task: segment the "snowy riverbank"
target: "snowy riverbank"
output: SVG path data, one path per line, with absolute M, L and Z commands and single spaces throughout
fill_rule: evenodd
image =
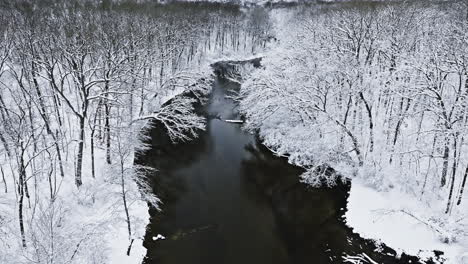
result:
M 106 150 L 101 147 L 95 147 L 93 156 L 84 156 L 83 161 L 83 182 L 80 188 L 76 188 L 73 175 L 74 162 L 65 155 L 64 166 L 65 176 L 49 175 L 49 179 L 35 179 L 34 184 L 30 187 L 23 214 L 25 220 L 26 248 L 22 244 L 17 231 L 18 219 L 18 210 L 14 195 L 15 177 L 10 169 L 15 168 L 8 159 L 0 159 L 0 164 L 10 164 L 10 168 L 3 166 L 1 187 L 5 189 L 0 192 L 0 263 L 30 263 L 31 259 L 41 263 L 49 259 L 58 259 L 72 263 L 103 263 L 122 264 L 141 263 L 147 254 L 143 242 L 149 220 L 149 204 L 157 207 L 160 200 L 152 194 L 143 177 L 147 168 L 141 168 L 133 163 L 136 151 L 146 148 L 142 134 L 151 119 L 134 123 L 133 129 L 128 131 L 127 137 L 119 141 L 120 152 L 119 162 L 113 161 L 110 165 L 106 160 Z M 163 106 L 168 101 L 189 90 L 205 95 L 209 92 L 212 75 L 211 67 L 206 63 L 202 67 L 184 75 L 191 74 L 198 76 L 189 83 L 181 82 L 177 89 L 168 90 L 151 103 L 156 116 L 159 110 L 171 112 L 171 105 Z M 91 146 L 85 143 L 84 153 L 91 153 Z M 86 136 L 86 142 L 90 142 L 92 137 Z M 125 192 L 125 207 L 122 199 Z M 188 112 L 186 117 L 190 118 Z
M 312 186 L 333 185 L 340 176 L 350 179 L 352 184 L 346 223 L 363 237 L 384 243 L 398 252 L 418 256 L 423 260 L 442 253 L 440 259 L 450 263 L 466 263 L 468 243 L 467 197 L 464 193 L 468 165 L 466 161 L 468 147 L 466 143 L 467 115 L 466 95 L 462 88 L 433 90 L 434 80 L 426 76 L 435 76 L 443 71 L 433 63 L 444 63 L 445 78 L 436 80 L 439 87 L 467 87 L 466 70 L 456 72 L 457 63 L 443 61 L 443 57 L 456 57 L 466 51 L 466 45 L 454 43 L 466 36 L 466 22 L 458 20 L 456 15 L 445 11 L 446 6 L 433 5 L 422 8 L 417 4 L 406 3 L 399 6 L 382 6 L 371 10 L 364 7 L 355 7 L 344 10 L 321 10 L 305 15 L 298 15 L 293 12 L 271 11 L 278 41 L 264 57 L 261 69 L 242 71 L 242 87 L 239 95 L 240 107 L 246 119 L 244 128 L 258 133 L 264 144 L 278 155 L 288 157 L 290 163 L 303 167 L 306 171 L 300 180 Z M 435 33 L 452 27 L 460 28 L 451 36 Z M 333 168 L 337 174 L 320 173 L 323 166 Z M 434 52 L 446 55 L 435 58 L 428 56 Z M 443 122 L 443 112 L 453 112 Z M 457 49 L 445 49 L 454 44 Z M 455 125 L 444 126 L 448 122 Z M 393 49 L 394 45 L 402 48 Z
M 368 186 L 360 179 L 354 179 L 352 183 L 348 204 L 346 216 L 346 224 L 353 228 L 353 231 L 365 238 L 373 239 L 378 243 L 383 243 L 392 248 L 400 254 L 403 253 L 420 257 L 422 261 L 431 258 L 437 261 L 437 251 L 444 254 L 439 259 L 441 263 L 452 264 L 463 264 L 468 263 L 468 241 L 462 237 L 463 240 L 447 243 L 443 243 L 444 239 L 450 239 L 450 234 L 433 224 L 430 218 L 436 212 L 431 212 L 434 208 L 422 203 L 410 195 L 398 191 L 394 189 L 384 192 L 377 191 L 375 188 Z M 447 219 L 447 225 L 455 225 L 458 223 L 450 223 L 451 219 Z
M 424 203 L 413 196 L 395 188 L 383 190 L 376 187 L 374 182 L 369 182 L 363 169 L 354 171 L 353 175 L 344 173 L 348 168 L 335 165 L 340 172 L 352 182 L 345 218 L 345 223 L 363 238 L 374 240 L 377 245 L 383 243 L 397 252 L 397 256 L 404 254 L 418 257 L 423 261 L 433 261 L 437 263 L 458 264 L 468 263 L 467 241 L 463 235 L 463 227 L 464 215 L 458 215 L 458 218 L 440 216 L 439 211 L 443 210 L 446 201 L 434 202 L 430 204 Z M 302 125 L 297 125 L 295 120 L 287 118 L 277 119 L 273 113 L 268 122 L 257 123 L 258 127 L 253 127 L 252 119 L 247 121 L 245 128 L 249 130 L 257 130 L 265 145 L 277 155 L 288 157 L 290 163 L 308 168 L 307 160 L 314 158 L 314 146 L 310 145 L 309 138 L 313 136 L 311 131 L 301 130 Z M 240 65 L 230 72 L 234 76 L 251 71 L 255 69 L 248 65 Z M 310 174 L 305 173 L 300 180 L 317 188 L 317 182 L 310 179 Z M 243 108 L 243 113 L 249 116 L 248 108 Z M 468 201 L 466 197 L 462 199 L 463 204 Z M 243 82 L 240 77 L 233 81 Z M 268 69 L 268 64 L 262 66 Z M 436 220 L 434 216 L 442 217 Z M 270 62 L 267 57 L 266 63 Z M 328 183 L 332 184 L 335 179 Z
M 148 204 L 158 208 L 159 199 L 154 196 L 153 186 L 148 186 L 141 176 L 148 170 L 134 165 L 134 157 L 137 151 L 146 148 L 139 136 L 147 125 L 157 120 L 166 127 L 172 140 L 189 140 L 205 127 L 205 120 L 194 113 L 193 98 L 173 98 L 179 94 L 191 89 L 196 96 L 211 89 L 209 59 L 224 55 L 247 53 L 251 54 L 263 49 L 267 39 L 269 22 L 266 12 L 257 12 L 219 5 L 195 5 L 188 9 L 184 6 L 167 4 L 155 6 L 141 2 L 99 1 L 22 1 L 22 4 L 6 3 L 0 10 L 0 70 L 0 263 L 18 264 L 33 263 L 140 263 L 147 254 L 142 242 L 149 221 Z

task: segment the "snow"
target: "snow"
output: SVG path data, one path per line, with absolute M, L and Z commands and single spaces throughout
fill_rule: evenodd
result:
M 231 4 L 248 5 L 263 5 L 271 3 L 294 3 L 307 2 L 307 0 L 303 1 L 304 0 L 178 0 L 174 2 L 200 2 L 221 3 Z M 162 2 L 167 2 L 165 1 L 159 1 Z
M 374 188 L 367 186 L 359 179 L 352 180 L 352 185 L 348 202 L 348 210 L 345 216 L 347 225 L 351 227 L 364 238 L 374 239 L 377 243 L 382 242 L 400 253 L 405 252 L 406 254 L 415 255 L 425 259 L 434 256 L 433 251 L 436 250 L 444 252 L 443 258 L 447 258 L 446 264 L 455 264 L 468 263 L 468 257 L 467 244 L 457 243 L 443 243 L 440 238 L 443 234 L 436 231 L 426 223 L 416 219 L 424 219 L 419 217 L 415 216 L 416 213 L 407 214 L 406 212 L 419 212 L 425 206 L 411 196 L 394 189 L 386 192 L 379 192 Z
M 147 19 L 138 13 L 112 12 L 86 9 L 86 19 L 77 7 L 74 20 L 68 21 L 68 10 L 46 5 L 40 9 L 46 14 L 49 8 L 59 8 L 54 16 L 40 16 L 41 24 L 50 25 L 59 22 L 63 27 L 51 29 L 45 25 L 32 43 L 42 52 L 37 57 L 37 90 L 32 86 L 30 60 L 23 64 L 18 60 L 32 55 L 21 46 L 30 26 L 22 23 L 7 23 L 1 31 L 0 52 L 6 63 L 0 63 L 0 95 L 8 110 L 17 113 L 29 109 L 28 123 L 17 122 L 16 118 L 7 118 L 7 125 L 0 126 L 0 130 L 8 135 L 7 144 L 0 144 L 0 167 L 7 181 L 0 180 L 0 263 L 140 263 L 147 252 L 142 243 L 149 220 L 148 203 L 157 207 L 158 198 L 154 196 L 152 186 L 145 186 L 137 166 L 133 164 L 135 152 L 143 145 L 138 138 L 148 123 L 148 118 L 154 119 L 163 110 L 168 124 L 174 126 L 172 134 L 178 136 L 187 131 L 194 138 L 196 128 L 204 129 L 204 119 L 194 114 L 189 106 L 196 99 L 186 98 L 175 100 L 170 105 L 164 104 L 189 89 L 202 101 L 209 91 L 213 71 L 210 65 L 220 60 L 237 58 L 241 60 L 262 52 L 268 29 L 259 24 L 268 22 L 267 12 L 255 12 L 255 16 L 245 8 L 239 13 L 220 13 L 215 11 L 202 18 L 196 10 L 175 23 L 165 17 Z M 33 160 L 27 167 L 27 184 L 30 197 L 24 198 L 25 248 L 21 243 L 18 208 L 19 200 L 15 193 L 20 157 Z M 81 41 L 83 36 L 74 30 L 71 34 L 62 34 L 68 25 L 83 29 L 92 21 L 107 21 L 116 26 L 115 31 L 105 29 L 106 23 L 97 23 L 96 35 L 105 34 L 96 41 L 84 38 L 81 45 L 96 48 L 82 57 L 70 39 Z M 89 95 L 82 96 L 69 70 L 68 58 L 76 56 L 82 59 Z M 79 142 L 84 142 L 82 174 L 82 185 L 75 186 L 75 169 L 81 161 Z M 114 74 L 106 77 L 107 88 L 101 87 L 103 69 L 112 64 Z M 94 131 L 95 179 L 91 173 L 91 135 Z M 19 88 L 15 73 L 24 72 L 25 90 Z M 52 88 L 48 76 L 55 76 L 62 81 L 59 89 Z M 19 154 L 17 146 L 34 139 L 34 146 L 27 145 L 24 153 Z M 109 115 L 110 134 L 103 129 L 104 115 Z M 62 155 L 64 178 L 60 175 L 58 154 Z M 81 132 L 78 120 L 79 115 L 85 119 L 85 128 Z M 128 26 L 134 24 L 141 29 L 130 35 Z M 10 144 L 15 155 L 7 156 L 4 150 Z M 58 60 L 51 69 L 47 65 L 49 57 Z M 18 10 L 14 15 L 21 22 L 24 14 Z M 49 147 L 53 141 L 58 142 L 57 151 Z M 111 165 L 106 161 L 106 147 L 110 154 Z M 43 98 L 44 110 L 39 109 L 39 98 Z M 58 40 L 53 43 L 38 41 L 51 38 Z M 50 122 L 51 134 L 42 126 Z M 104 141 L 108 134 L 111 142 L 109 147 Z M 173 124 L 171 117 L 176 119 L 184 124 Z M 125 196 L 128 209 L 128 215 L 123 204 Z M 129 49 L 135 61 L 129 62 Z M 112 36 L 119 41 L 106 42 Z M 40 119 L 42 110 L 48 119 Z M 49 148 L 41 152 L 35 152 L 45 146 Z M 101 107 L 106 100 L 106 111 Z M 154 239 L 165 239 L 162 234 Z M 42 97 L 35 94 L 42 90 Z M 53 187 L 56 179 L 57 189 Z
M 146 249 L 143 245 L 143 237 L 138 238 L 133 241 L 130 253 L 130 255 L 126 254 L 129 246 L 128 239 L 126 235 L 126 226 L 122 226 L 112 234 L 114 234 L 110 240 L 110 254 L 109 263 L 122 264 L 137 263 L 141 263 L 143 259 L 146 255 Z M 141 217 L 143 217 L 144 210 L 141 211 L 142 214 Z M 145 219 L 149 220 L 146 222 L 150 222 L 148 217 Z M 141 225 L 145 227 L 147 225 Z
M 243 120 L 225 120 L 225 122 L 230 123 L 243 123 Z
M 366 125 L 366 115 L 358 93 L 350 98 L 362 105 L 353 121 L 347 120 L 347 124 L 356 136 L 356 144 L 352 144 L 338 124 L 345 115 L 335 100 L 342 95 L 334 78 L 344 78 L 333 73 L 343 73 L 346 79 L 356 73 L 355 64 L 338 60 L 334 66 L 333 57 L 340 56 L 341 50 L 328 49 L 339 43 L 328 43 L 340 39 L 340 30 L 349 26 L 339 24 L 343 21 L 352 24 L 354 20 L 347 20 L 352 13 L 330 13 L 322 16 L 318 14 L 305 18 L 280 10 L 272 10 L 274 26 L 279 41 L 266 52 L 262 61 L 262 67 L 246 74 L 243 78 L 240 94 L 240 109 L 246 120 L 243 128 L 252 131 L 258 131 L 263 143 L 277 155 L 287 157 L 290 163 L 303 167 L 308 170 L 301 177 L 302 181 L 313 186 L 320 186 L 324 179 L 331 186 L 336 179 L 327 175 L 317 175 L 315 168 L 322 165 L 331 167 L 341 175 L 351 180 L 352 184 L 348 210 L 346 214 L 347 224 L 363 237 L 383 243 L 398 251 L 428 259 L 434 256 L 434 250 L 442 251 L 447 263 L 468 263 L 468 222 L 467 207 L 468 201 L 466 194 L 456 206 L 453 197 L 447 214 L 449 184 L 441 187 L 442 154 L 443 144 L 434 140 L 434 129 L 438 127 L 435 121 L 440 119 L 431 112 L 438 106 L 423 109 L 426 118 L 420 118 L 420 110 L 413 106 L 402 116 L 387 117 L 388 110 L 377 104 L 378 88 L 385 88 L 385 71 L 380 72 L 378 63 L 363 72 L 371 73 L 364 77 L 363 87 L 373 87 L 363 95 L 371 104 L 371 110 L 374 120 L 372 150 L 369 150 L 370 138 Z M 419 72 L 411 72 L 418 67 L 423 67 L 426 60 L 425 54 L 415 54 L 410 52 L 407 57 L 414 57 L 399 65 L 408 80 L 415 79 L 415 84 L 403 85 L 397 82 L 389 94 L 396 94 L 399 102 L 408 96 L 422 105 L 432 101 L 429 97 L 417 98 L 418 94 L 413 95 L 410 87 L 420 87 Z M 446 13 L 436 16 L 431 6 L 417 12 L 432 18 L 424 22 L 422 31 L 440 30 L 453 24 L 443 22 L 455 16 Z M 466 166 L 468 146 L 458 140 L 459 167 L 454 182 L 454 197 L 459 190 Z M 391 146 L 389 132 L 393 131 L 398 120 L 402 120 L 398 142 Z M 373 11 L 372 17 L 378 19 L 389 19 L 390 10 Z M 423 48 L 445 40 L 422 37 Z M 363 166 L 359 165 L 357 155 L 354 151 L 356 145 L 362 149 Z M 382 34 L 378 42 L 385 51 L 387 35 Z M 445 102 L 452 104 L 454 96 L 445 90 Z M 456 86 L 457 78 L 450 76 L 443 80 Z M 461 125 L 460 133 L 466 135 L 466 125 Z M 326 101 L 326 109 L 317 106 Z M 355 93 L 351 86 L 346 95 Z M 390 19 L 388 25 L 398 27 Z M 324 89 L 328 83 L 333 89 Z M 410 30 L 409 35 L 418 35 Z M 450 153 L 450 164 L 454 164 Z M 429 73 L 434 68 L 428 67 Z
M 345 222 L 363 237 L 384 243 L 398 251 L 428 259 L 433 256 L 433 250 L 443 251 L 448 263 L 468 263 L 468 219 L 466 210 L 467 196 L 463 197 L 462 206 L 454 208 L 450 215 L 444 214 L 447 192 L 439 189 L 440 157 L 434 163 L 431 152 L 435 143 L 430 136 L 434 129 L 437 116 L 429 113 L 418 132 L 416 118 L 394 116 L 386 121 L 391 123 L 398 119 L 403 120 L 399 143 L 395 146 L 401 155 L 389 166 L 388 150 L 383 135 L 388 132 L 378 107 L 374 105 L 376 151 L 365 158 L 366 166 L 358 169 L 353 164 L 352 147 L 331 119 L 343 113 L 317 113 L 307 100 L 315 100 L 306 88 L 317 87 L 311 80 L 328 80 L 328 73 L 339 71 L 347 75 L 355 74 L 354 69 L 347 69 L 348 61 L 337 59 L 334 50 L 328 54 L 322 39 L 307 39 L 314 35 L 325 36 L 339 25 L 325 18 L 319 19 L 313 25 L 319 30 L 312 32 L 298 32 L 301 28 L 297 20 L 288 26 L 288 20 L 294 18 L 296 14 L 274 10 L 269 13 L 279 42 L 266 44 L 270 52 L 245 33 L 246 46 L 241 51 L 223 40 L 218 44 L 217 29 L 205 39 L 216 44 L 207 50 L 206 44 L 197 46 L 194 61 L 166 74 L 163 84 L 151 79 L 147 85 L 149 102 L 144 117 L 149 117 L 160 109 L 163 104 L 183 92 L 201 75 L 211 72 L 209 64 L 219 61 L 236 61 L 265 57 L 262 63 L 265 68 L 257 70 L 243 69 L 258 79 L 241 78 L 243 94 L 241 109 L 248 120 L 224 120 L 231 123 L 243 123 L 245 128 L 257 131 L 267 147 L 280 156 L 288 156 L 290 162 L 308 169 L 302 176 L 302 181 L 315 186 L 320 181 L 313 171 L 316 166 L 329 165 L 345 176 L 353 178 Z M 5 171 L 6 183 L 0 182 L 0 187 L 8 186 L 9 192 L 0 191 L 0 263 L 30 263 L 29 258 L 41 263 L 48 259 L 78 263 L 140 263 L 146 254 L 143 241 L 149 218 L 147 201 L 142 198 L 136 180 L 130 176 L 126 184 L 132 233 L 130 238 L 123 210 L 121 190 L 115 168 L 106 164 L 104 150 L 96 146 L 96 179 L 90 176 L 89 137 L 86 141 L 83 169 L 83 185 L 78 189 L 73 183 L 74 159 L 78 137 L 76 127 L 65 124 L 66 138 L 64 155 L 65 177 L 57 176 L 58 194 L 55 201 L 49 201 L 49 187 L 46 178 L 30 184 L 32 205 L 25 208 L 27 242 L 36 246 L 25 249 L 21 246 L 18 225 L 18 203 L 14 194 L 15 183 L 11 171 L 17 170 L 11 161 L 0 155 L 0 163 Z M 398 63 L 403 76 L 406 71 L 415 74 L 402 64 L 410 63 L 415 68 L 424 67 L 424 58 L 428 56 L 422 52 Z M 369 140 L 362 125 L 367 121 L 363 120 L 358 125 L 363 130 L 356 132 L 361 147 L 368 150 Z M 377 79 L 385 75 L 384 71 L 371 76 L 364 74 L 365 85 L 376 88 L 380 85 Z M 48 171 L 50 164 L 43 153 L 38 161 L 37 172 Z M 460 167 L 467 167 L 466 160 L 467 144 L 460 143 Z M 125 160 L 125 168 L 133 172 L 133 149 Z M 295 0 L 265 1 L 245 0 L 240 3 L 295 2 Z M 364 93 L 367 100 L 373 100 L 379 89 Z M 310 113 L 321 122 L 317 123 L 303 121 Z M 254 84 L 259 80 L 265 80 L 267 89 Z M 461 171 L 459 168 L 455 185 L 459 188 Z M 406 86 L 395 81 L 394 92 L 400 93 L 399 85 Z M 329 104 L 335 103 L 336 94 L 331 94 Z M 431 29 L 433 25 L 422 20 L 421 24 Z M 385 52 L 388 48 L 383 40 L 380 47 Z M 52 130 L 59 129 L 57 122 L 52 122 Z M 408 85 L 419 87 L 420 79 Z M 161 233 L 152 240 L 166 239 Z M 427 186 L 423 175 L 430 175 Z M 62 113 L 72 116 L 67 107 Z M 451 74 L 446 80 L 452 83 L 454 78 Z M 426 35 L 442 36 L 431 31 Z M 304 65 L 297 66 L 297 61 L 305 61 Z M 14 80 L 1 80 L 9 85 Z M 429 62 L 426 71 L 433 71 Z M 4 101 L 13 101 L 7 94 Z M 36 173 L 27 168 L 29 176 Z M 305 54 L 313 54 L 316 58 L 306 57 Z M 336 179 L 327 178 L 329 185 Z M 349 261 L 360 260 L 351 256 Z M 364 70 L 374 70 L 379 67 L 372 67 Z M 416 97 L 409 93 L 402 96 Z M 408 39 L 404 33 L 400 39 Z M 262 39 L 270 37 L 269 32 Z M 419 134 L 426 135 L 419 140 Z M 324 75 L 314 75 L 317 71 Z M 311 112 L 300 112 L 305 109 Z
M 114 175 L 111 174 L 105 160 L 105 152 L 100 149 L 96 149 L 96 178 L 92 180 L 89 170 L 85 170 L 83 175 L 84 183 L 78 190 L 75 186 L 71 175 L 67 174 L 65 178 L 60 180 L 59 192 L 67 195 L 59 195 L 54 202 L 49 204 L 45 201 L 39 201 L 37 206 L 41 207 L 41 218 L 45 217 L 32 229 L 27 229 L 27 243 L 45 243 L 48 234 L 35 233 L 41 231 L 41 221 L 60 221 L 61 225 L 55 226 L 50 235 L 56 236 L 54 243 L 60 244 L 62 252 L 54 253 L 63 255 L 62 259 L 68 259 L 72 258 L 70 254 L 76 250 L 76 255 L 73 257 L 77 263 L 113 263 L 140 263 L 147 252 L 142 244 L 149 218 L 147 201 L 142 201 L 136 182 L 130 181 L 126 183 L 128 199 L 132 202 L 129 208 L 131 216 L 134 239 L 130 256 L 126 255 L 129 244 L 128 232 L 125 221 L 121 217 L 122 209 L 120 194 L 120 186 L 115 183 Z M 18 235 L 15 218 L 16 212 L 14 197 L 8 193 L 0 192 L 0 216 L 11 216 L 5 225 L 0 225 L 0 232 L 3 236 L 0 240 L 0 247 L 3 251 L 0 257 L 0 263 L 28 263 L 27 257 L 41 258 L 17 244 L 14 237 Z M 25 209 L 26 220 L 34 217 L 34 210 Z M 90 161 L 87 157 L 84 161 L 84 168 L 90 167 Z M 9 187 L 14 186 L 9 175 L 6 179 Z M 66 172 L 73 171 L 73 166 L 65 167 Z M 54 249 L 44 248 L 45 253 Z
M 153 241 L 161 240 L 165 240 L 166 239 L 165 236 L 164 236 L 160 234 L 159 234 L 151 239 L 155 240 Z
M 31 199 L 24 198 L 28 204 L 24 209 L 26 249 L 21 244 L 21 237 L 18 225 L 18 202 L 15 193 L 16 184 L 13 179 L 19 173 L 14 159 L 7 157 L 2 148 L 0 152 L 0 166 L 5 172 L 6 182 L 0 181 L 0 263 L 117 263 L 141 263 L 146 253 L 143 243 L 146 229 L 150 218 L 147 203 L 157 204 L 157 197 L 151 196 L 152 188 L 144 190 L 136 168 L 133 163 L 135 151 L 141 144 L 138 137 L 148 123 L 145 117 L 152 117 L 161 110 L 171 110 L 163 104 L 189 89 L 201 98 L 208 93 L 213 72 L 209 64 L 224 59 L 244 59 L 261 51 L 262 41 L 250 36 L 250 32 L 240 25 L 238 38 L 244 39 L 247 44 L 234 48 L 228 37 L 219 40 L 216 33 L 225 27 L 221 26 L 212 28 L 212 33 L 195 43 L 189 42 L 195 49 L 191 60 L 180 60 L 176 66 L 172 57 L 166 58 L 170 63 L 160 63 L 156 57 L 147 58 L 150 68 L 164 76 L 155 76 L 142 83 L 141 93 L 134 97 L 132 106 L 141 105 L 139 117 L 135 117 L 136 109 L 127 106 L 129 92 L 113 91 L 113 95 L 122 106 L 111 108 L 111 120 L 112 146 L 112 165 L 107 164 L 104 142 L 95 137 L 95 165 L 96 179 L 91 176 L 90 141 L 90 127 L 86 124 L 85 131 L 82 179 L 83 183 L 78 189 L 74 182 L 74 175 L 79 132 L 76 119 L 71 109 L 64 103 L 58 110 L 68 122 L 60 125 L 56 121 L 54 112 L 50 114 L 52 130 L 63 132 L 60 143 L 63 151 L 64 178 L 58 175 L 56 155 L 43 153 L 35 158 L 34 170 L 28 167 L 27 175 L 31 177 L 28 182 Z M 3 68 L 9 72 L 2 75 L 2 83 L 13 89 L 4 91 L 2 85 L 1 96 L 15 111 L 17 106 L 11 96 L 17 96 L 16 91 L 20 91 L 10 73 L 11 68 Z M 127 198 L 131 230 L 129 235 L 126 216 L 123 204 L 120 175 L 125 175 L 125 194 Z M 204 125 L 202 118 L 179 109 L 171 109 L 193 123 L 197 122 L 200 126 Z M 65 89 L 72 105 L 80 105 L 74 89 L 64 81 Z M 57 178 L 57 190 L 54 194 L 56 198 L 52 200 L 48 184 Z M 98 107 L 97 100 L 91 101 L 90 112 L 96 113 L 93 120 L 97 120 Z M 41 76 L 38 80 L 44 91 L 52 93 L 47 87 L 47 79 Z M 104 94 L 97 87 L 89 98 L 98 98 Z M 119 173 L 119 161 L 124 161 L 123 172 Z M 130 88 L 125 85 L 111 85 L 123 90 Z M 181 27 L 180 37 L 189 36 Z M 173 104 L 184 102 L 191 102 L 190 99 L 181 99 Z M 48 171 L 52 171 L 52 181 L 47 179 Z M 44 145 L 50 144 L 48 137 L 39 137 L 44 138 Z M 189 34 L 201 34 L 201 30 L 194 30 Z M 92 123 L 93 117 L 89 115 L 85 120 Z M 8 187 L 8 194 L 3 191 L 4 185 Z M 195 90 L 201 86 L 205 86 L 205 90 Z M 162 234 L 154 239 L 165 239 Z M 29 147 L 27 156 L 34 151 Z M 190 127 L 184 127 L 185 131 L 192 131 Z M 184 49 L 184 55 L 188 55 L 188 49 Z M 15 70 L 21 70 L 21 66 L 15 66 Z M 131 244 L 130 254 L 126 255 Z M 169 65 L 166 69 L 160 65 Z M 40 175 L 37 179 L 31 175 Z M 216 24 L 221 22 L 216 18 Z M 43 122 L 36 122 L 39 126 Z
M 354 0 L 176 0 L 174 1 L 160 0 L 161 3 L 172 2 L 198 2 L 219 3 L 234 4 L 250 6 L 259 6 L 271 4 L 293 4 L 316 3 L 330 3 L 349 2 L 356 1 Z M 370 2 L 393 1 L 399 1 L 397 0 L 370 0 Z
M 346 263 L 360 264 L 363 263 L 378 264 L 378 263 L 371 259 L 367 254 L 363 253 L 356 256 L 352 256 L 346 255 L 348 256 L 343 256 L 343 261 Z

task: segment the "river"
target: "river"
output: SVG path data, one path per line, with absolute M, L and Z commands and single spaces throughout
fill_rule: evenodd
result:
M 300 169 L 287 163 L 286 159 L 277 157 L 259 143 L 255 136 L 242 130 L 241 125 L 225 122 L 226 119 L 240 119 L 235 102 L 227 98 L 228 91 L 239 89 L 239 85 L 219 77 L 215 81 L 209 101 L 199 113 L 207 116 L 207 128 L 197 139 L 187 143 L 171 144 L 162 130 L 157 127 L 151 131 L 152 147 L 140 159 L 139 163 L 159 169 L 147 177 L 161 201 L 161 211 L 151 210 L 151 218 L 144 244 L 148 251 L 144 264 L 183 264 L 187 263 L 222 264 L 344 263 L 343 256 L 364 253 L 380 263 L 417 263 L 417 259 L 406 255 L 397 260 L 394 250 L 359 237 L 345 224 L 344 215 L 350 185 L 342 183 L 333 188 L 311 188 L 299 182 Z M 160 234 L 166 239 L 153 239 Z

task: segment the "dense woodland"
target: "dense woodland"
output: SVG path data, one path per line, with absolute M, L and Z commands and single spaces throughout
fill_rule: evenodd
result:
M 0 1 L 0 263 L 107 263 L 117 249 L 123 255 L 130 255 L 134 242 L 142 239 L 148 219 L 148 204 L 157 208 L 159 200 L 143 180 L 146 169 L 133 165 L 135 153 L 145 149 L 144 130 L 154 121 L 162 123 L 173 141 L 185 141 L 197 136 L 197 131 L 205 129 L 205 120 L 193 112 L 193 98 L 175 96 L 190 89 L 203 98 L 210 92 L 213 76 L 209 64 L 221 59 L 249 57 L 263 53 L 262 66 L 257 69 L 246 67 L 234 76 L 242 84 L 237 99 L 245 119 L 244 128 L 258 133 L 264 144 L 279 156 L 287 156 L 290 162 L 307 169 L 301 179 L 312 186 L 333 185 L 339 177 L 358 179 L 380 191 L 396 189 L 412 197 L 421 204 L 402 211 L 434 230 L 445 243 L 468 243 L 467 189 L 468 171 L 468 3 L 464 1 L 381 3 L 355 2 L 268 10 L 261 7 L 241 8 L 237 5 L 209 3 L 174 3 L 163 5 L 145 1 L 40 1 Z M 113 245 L 113 234 L 121 234 L 123 229 L 123 245 Z M 330 174 L 324 167 L 332 168 L 338 173 Z
M 239 99 L 248 121 L 247 128 L 259 130 L 265 144 L 278 154 L 288 156 L 290 161 L 308 169 L 303 175 L 303 181 L 316 186 L 324 183 L 333 184 L 339 175 L 351 178 L 359 178 L 381 191 L 396 189 L 421 201 L 420 208 L 404 212 L 430 226 L 448 243 L 466 239 L 468 223 L 466 215 L 468 201 L 466 194 L 468 171 L 468 16 L 466 2 L 451 2 L 435 3 L 410 2 L 394 4 L 348 4 L 337 7 L 333 5 L 290 15 L 288 20 L 281 12 L 277 14 L 278 21 L 287 21 L 276 28 L 278 37 L 283 43 L 262 61 L 266 67 L 253 73 L 246 71 Z M 334 168 L 337 174 L 322 173 L 323 166 Z M 401 212 L 381 212 L 385 214 Z
M 108 247 L 109 233 L 118 232 L 118 226 L 125 226 L 127 238 L 121 253 L 130 253 L 132 242 L 142 238 L 148 217 L 146 203 L 157 206 L 158 201 L 140 175 L 145 171 L 132 165 L 135 151 L 144 149 L 141 134 L 148 122 L 156 120 L 164 124 L 173 140 L 186 140 L 196 136 L 197 130 L 204 129 L 204 120 L 193 113 L 193 99 L 175 98 L 169 106 L 162 103 L 190 88 L 203 96 L 211 89 L 211 71 L 208 67 L 210 59 L 234 52 L 250 54 L 265 45 L 269 28 L 264 11 L 240 12 L 239 7 L 202 4 L 188 8 L 184 3 L 169 5 L 100 2 L 96 4 L 90 1 L 18 1 L 14 3 L 2 2 L 0 13 L 0 182 L 1 188 L 0 204 L 0 263 L 105 263 L 112 252 Z

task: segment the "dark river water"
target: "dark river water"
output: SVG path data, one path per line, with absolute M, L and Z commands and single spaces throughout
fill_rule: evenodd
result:
M 300 168 L 289 165 L 285 159 L 276 157 L 259 143 L 255 136 L 244 132 L 239 124 L 227 123 L 224 119 L 240 119 L 235 102 L 225 98 L 227 91 L 240 88 L 235 84 L 219 77 L 215 83 L 210 99 L 202 112 L 208 119 L 206 131 L 197 139 L 188 143 L 170 144 L 163 130 L 157 127 L 151 132 L 152 148 L 139 159 L 140 163 L 154 167 L 160 170 L 147 177 L 161 201 L 161 211 L 150 210 L 151 218 L 144 244 L 148 251 L 145 263 L 150 264 L 223 264 L 338 263 L 345 263 L 342 256 L 365 253 L 380 263 L 417 263 L 416 259 L 408 256 L 396 260 L 394 251 L 384 246 L 378 253 L 373 242 L 361 238 L 345 225 L 343 217 L 350 184 L 342 184 L 333 188 L 310 188 L 299 182 Z M 166 236 L 165 240 L 153 240 L 159 234 Z

